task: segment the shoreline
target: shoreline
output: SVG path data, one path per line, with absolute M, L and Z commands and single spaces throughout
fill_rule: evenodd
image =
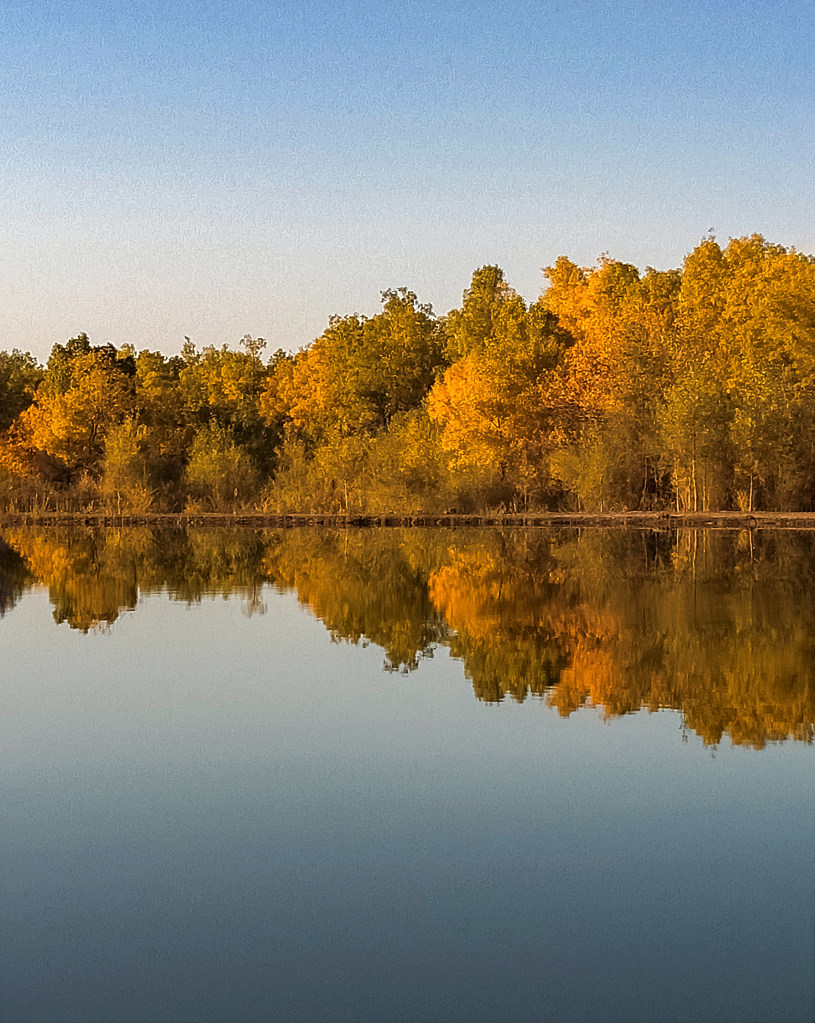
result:
M 459 514 L 427 514 L 405 515 L 392 513 L 379 515 L 311 513 L 157 513 L 127 514 L 52 512 L 48 513 L 0 513 L 0 527 L 31 526 L 70 526 L 103 527 L 154 526 L 184 528 L 191 526 L 277 528 L 324 526 L 339 528 L 421 527 L 477 527 L 481 526 L 516 528 L 529 527 L 620 527 L 638 529 L 668 530 L 683 528 L 757 529 L 761 528 L 815 530 L 815 512 L 628 512 L 594 513 L 562 512 Z

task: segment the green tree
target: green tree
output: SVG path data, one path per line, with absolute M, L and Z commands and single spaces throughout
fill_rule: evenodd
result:
M 232 432 L 235 441 L 249 452 L 256 464 L 268 467 L 273 464 L 276 440 L 274 432 L 270 431 L 260 411 L 260 401 L 268 371 L 259 358 L 259 351 L 234 351 L 225 346 L 220 348 L 208 347 L 200 353 L 188 350 L 178 376 L 184 420 L 195 429 L 214 420 L 224 429 Z M 250 348 L 258 346 L 253 342 Z
M 361 348 L 357 354 L 354 376 L 361 397 L 368 405 L 372 429 L 387 429 L 395 415 L 417 408 L 428 392 L 443 361 L 441 332 L 429 305 L 420 305 L 414 292 L 402 288 L 382 292 L 383 311 L 364 323 Z
M 726 505 L 732 473 L 732 459 L 729 442 L 729 429 L 733 411 L 714 362 L 711 358 L 699 363 L 686 363 L 683 372 L 667 390 L 660 414 L 660 422 L 663 450 L 670 466 L 678 508 L 693 511 L 716 509 Z
M 43 377 L 43 370 L 31 354 L 15 349 L 11 352 L 0 352 L 0 432 L 8 430 L 16 418 L 31 404 L 35 392 Z
M 213 421 L 201 427 L 194 437 L 184 475 L 184 481 L 190 507 L 199 506 L 214 511 L 235 510 L 256 495 L 258 488 L 258 473 L 249 453 L 238 444 L 230 430 Z
M 148 433 L 146 427 L 138 425 L 134 418 L 127 418 L 120 424 L 112 427 L 106 434 L 103 470 L 99 485 L 101 495 L 110 510 L 119 513 L 125 512 L 142 513 L 151 510 L 154 502 L 155 492 L 148 453 Z
M 464 291 L 461 307 L 448 313 L 444 323 L 448 359 L 451 363 L 466 356 L 475 351 L 485 351 L 497 341 L 506 341 L 512 337 L 514 327 L 522 322 L 526 311 L 523 301 L 505 280 L 503 270 L 495 265 L 486 265 L 475 271 L 469 288 Z

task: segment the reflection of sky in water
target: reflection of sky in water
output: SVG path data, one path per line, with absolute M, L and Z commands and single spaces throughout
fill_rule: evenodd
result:
M 87 636 L 53 624 L 46 593 L 33 591 L 0 624 L 3 666 L 0 729 L 0 1018 L 11 1020 L 345 1019 L 512 1020 L 811 1020 L 813 1009 L 813 748 L 804 744 L 707 750 L 695 736 L 683 743 L 679 713 L 635 714 L 607 723 L 596 711 L 562 719 L 537 700 L 493 706 L 474 700 L 460 664 L 441 650 L 410 676 L 382 674 L 382 650 L 336 644 L 295 599 L 265 589 L 266 615 L 247 618 L 239 599 L 188 606 L 150 595 L 106 633 Z

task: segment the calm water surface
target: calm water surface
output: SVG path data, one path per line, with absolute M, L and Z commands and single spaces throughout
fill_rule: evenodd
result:
M 360 1020 L 611 1021 L 812 1021 L 815 1011 L 815 540 L 806 534 L 436 531 L 59 532 L 17 529 L 0 542 L 0 821 L 0 1020 L 7 1021 Z

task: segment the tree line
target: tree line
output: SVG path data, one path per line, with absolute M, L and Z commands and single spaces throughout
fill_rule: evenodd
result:
M 667 509 L 686 511 L 815 508 L 815 258 L 751 235 L 721 245 L 706 237 L 674 271 L 645 270 L 605 257 L 589 269 L 562 257 L 544 271 L 546 286 L 540 299 L 528 305 L 495 265 L 477 269 L 459 307 L 439 317 L 407 288 L 384 291 L 379 314 L 334 316 L 318 339 L 295 354 L 278 351 L 266 360 L 264 339 L 245 336 L 239 349 L 195 346 L 188 338 L 179 356 L 92 343 L 85 333 L 54 346 L 46 366 L 20 351 L 0 352 L 0 506 L 7 510 L 232 511 L 371 513 L 557 509 L 592 511 Z

